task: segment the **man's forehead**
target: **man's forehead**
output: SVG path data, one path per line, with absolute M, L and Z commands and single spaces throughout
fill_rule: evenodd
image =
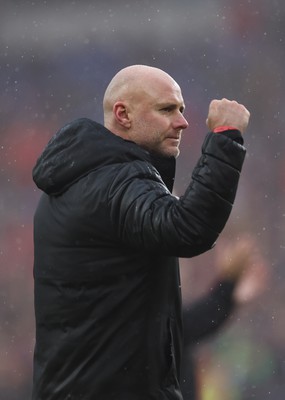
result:
M 163 91 L 158 91 L 152 96 L 156 101 L 159 104 L 172 105 L 170 104 L 180 105 L 178 106 L 183 105 L 184 107 L 184 100 L 182 94 L 180 90 L 161 90 Z

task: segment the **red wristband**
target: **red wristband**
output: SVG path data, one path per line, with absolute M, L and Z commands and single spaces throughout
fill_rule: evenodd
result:
M 237 130 L 237 128 L 230 126 L 219 126 L 213 129 L 214 134 L 215 133 L 218 133 L 229 130 Z

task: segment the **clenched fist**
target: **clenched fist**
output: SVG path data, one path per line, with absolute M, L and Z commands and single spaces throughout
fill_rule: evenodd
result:
M 231 101 L 225 98 L 224 98 L 220 100 L 212 100 L 209 106 L 209 111 L 206 123 L 210 131 L 221 126 L 229 126 L 237 129 L 243 134 L 248 126 L 250 114 L 244 105 L 240 104 L 235 101 Z

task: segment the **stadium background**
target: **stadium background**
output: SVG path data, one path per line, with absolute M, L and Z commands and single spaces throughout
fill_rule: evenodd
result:
M 65 123 L 78 117 L 85 116 L 102 122 L 101 100 L 108 81 L 123 66 L 140 63 L 159 67 L 170 73 L 182 87 L 187 108 L 186 113 L 190 126 L 183 138 L 181 155 L 178 161 L 175 190 L 180 195 L 187 185 L 206 131 L 205 123 L 209 102 L 214 98 L 226 97 L 245 103 L 252 115 L 246 138 L 247 155 L 233 212 L 222 237 L 236 241 L 241 232 L 248 231 L 254 234 L 270 263 L 270 278 L 266 290 L 259 299 L 235 313 L 225 328 L 214 337 L 200 344 L 196 350 L 200 370 L 201 400 L 248 400 L 253 398 L 279 400 L 284 396 L 285 388 L 285 316 L 284 312 L 285 290 L 285 195 L 284 129 L 285 107 L 285 3 L 277 0 L 214 0 L 98 1 L 12 1 L 2 0 L 0 16 L 0 286 L 0 400 L 28 399 L 31 391 L 32 363 L 34 339 L 33 292 L 32 266 L 33 262 L 32 226 L 33 214 L 40 194 L 31 179 L 32 166 L 49 137 Z M 188 261 L 189 277 L 183 283 L 183 291 L 193 299 L 206 291 L 215 274 L 212 264 L 212 253 Z

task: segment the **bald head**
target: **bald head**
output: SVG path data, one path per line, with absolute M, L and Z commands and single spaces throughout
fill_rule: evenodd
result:
M 106 90 L 103 103 L 104 109 L 111 103 L 122 99 L 131 94 L 137 90 L 153 82 L 157 79 L 167 79 L 175 82 L 171 76 L 165 72 L 160 69 L 154 67 L 143 65 L 133 65 L 125 68 L 119 71 L 113 78 L 109 84 Z
M 168 156 L 177 156 L 179 153 L 179 147 L 182 130 L 186 128 L 188 124 L 183 115 L 184 107 L 184 103 L 180 88 L 174 79 L 167 73 L 157 68 L 143 65 L 133 65 L 120 70 L 111 81 L 106 90 L 103 101 L 104 115 L 104 124 L 107 129 L 126 140 L 133 141 L 145 149 Z
M 138 101 L 143 94 L 151 94 L 155 87 L 161 83 L 167 83 L 174 86 L 178 86 L 174 79 L 168 74 L 159 68 L 143 65 L 131 65 L 119 71 L 113 78 L 106 89 L 103 101 L 104 118 L 105 124 L 109 129 L 114 129 L 113 123 L 111 123 L 114 105 L 118 102 L 126 102 L 129 104 Z

